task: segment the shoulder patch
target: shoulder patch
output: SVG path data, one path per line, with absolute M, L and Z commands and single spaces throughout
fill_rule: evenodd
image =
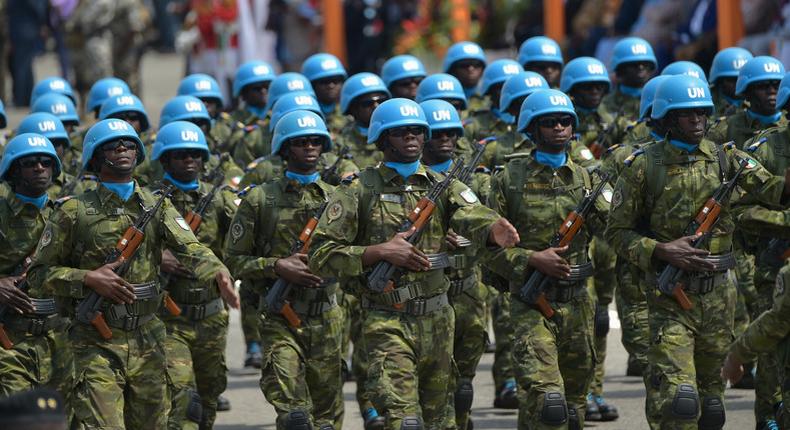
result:
M 466 188 L 465 190 L 460 193 L 460 195 L 467 203 L 472 204 L 478 202 L 479 200 L 475 194 L 470 188 Z
M 776 297 L 780 296 L 784 294 L 784 277 L 780 273 L 776 278 L 774 297 Z
M 219 116 L 220 116 L 221 119 L 226 120 L 230 119 L 231 117 L 231 115 L 229 113 L 225 112 L 220 112 Z
M 343 212 L 343 208 L 342 204 L 338 201 L 337 201 L 327 208 L 327 216 L 328 224 L 338 219 L 342 216 Z
M 234 244 L 238 242 L 238 241 L 244 234 L 244 228 L 242 222 L 237 219 L 231 226 L 230 231 L 231 237 Z
M 350 185 L 355 180 L 360 177 L 359 176 L 359 172 L 355 172 L 353 173 L 348 175 L 343 178 L 340 182 L 341 185 Z
M 237 195 L 239 197 L 243 197 L 247 195 L 251 190 L 257 187 L 256 183 L 251 185 L 249 185 L 238 192 Z
M 594 157 L 591 151 L 587 148 L 583 148 L 580 152 L 580 155 L 586 160 L 592 160 Z
M 620 206 L 623 202 L 623 197 L 621 189 L 617 189 L 617 191 L 616 189 L 611 197 L 611 208 L 614 209 Z
M 746 151 L 749 152 L 755 152 L 760 146 L 766 142 L 767 142 L 768 138 L 766 137 L 762 137 L 762 138 L 752 143 L 746 147 Z
M 190 227 L 186 222 L 183 217 L 179 217 L 181 216 L 177 217 L 176 216 L 175 220 L 179 227 L 186 231 L 190 231 Z
M 606 149 L 604 153 L 605 154 L 609 154 L 611 153 L 622 146 L 622 144 L 614 144 Z
M 644 148 L 639 148 L 631 154 L 624 160 L 624 164 L 628 167 L 630 167 L 636 158 L 641 155 L 645 152 Z
M 51 226 L 47 226 L 42 234 L 41 239 L 40 237 L 39 249 L 43 248 L 47 246 L 51 243 L 52 237 L 52 230 Z

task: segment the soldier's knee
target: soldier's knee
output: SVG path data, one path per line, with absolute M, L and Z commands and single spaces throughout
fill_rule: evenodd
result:
M 457 388 L 454 394 L 454 402 L 456 413 L 464 413 L 470 411 L 472 406 L 474 394 L 473 386 L 471 381 L 467 379 L 460 380 Z
M 284 425 L 283 427 L 287 430 L 312 430 L 312 426 L 309 419 L 308 415 L 305 411 L 297 410 L 288 412 L 284 419 Z
M 401 423 L 400 430 L 423 430 L 423 424 L 421 418 L 416 416 L 408 416 L 404 417 Z
M 670 411 L 674 418 L 685 420 L 691 420 L 696 418 L 699 409 L 698 404 L 699 402 L 697 393 L 693 385 L 688 384 L 679 384 L 671 404 Z
M 188 395 L 189 400 L 186 411 L 186 418 L 191 421 L 197 423 L 201 422 L 203 413 L 203 409 L 201 399 L 197 391 L 193 390 L 189 390 L 187 395 Z
M 582 428 L 577 411 L 575 407 L 568 407 L 568 430 L 582 430 Z
M 725 415 L 725 409 L 721 398 L 710 396 L 703 397 L 701 415 L 698 424 L 700 430 L 720 430 L 724 425 L 726 420 Z
M 558 426 L 564 424 L 568 421 L 568 408 L 563 394 L 559 392 L 546 392 L 544 396 L 543 406 L 540 413 L 540 421 L 551 426 Z

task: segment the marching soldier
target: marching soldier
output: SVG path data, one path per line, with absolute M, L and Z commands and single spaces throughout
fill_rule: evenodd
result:
M 641 89 L 652 76 L 657 67 L 657 61 L 650 44 L 643 39 L 635 37 L 626 37 L 616 43 L 613 51 L 610 68 L 615 73 L 617 85 L 604 99 L 602 103 L 607 112 L 618 114 L 619 128 L 624 129 L 638 120 Z
M 383 64 L 381 72 L 381 77 L 392 96 L 398 98 L 406 98 L 412 100 L 416 99 L 417 88 L 421 81 L 428 75 L 422 62 L 417 58 L 411 55 L 398 55 L 389 59 Z
M 348 122 L 347 118 L 340 108 L 339 103 L 343 84 L 348 77 L 347 73 L 340 60 L 331 54 L 323 53 L 318 53 L 307 58 L 302 65 L 301 72 L 311 83 L 317 99 L 321 106 L 322 114 L 326 119 L 327 125 L 331 133 L 336 133 L 344 127 Z
M 523 67 L 525 71 L 531 71 L 540 74 L 547 81 L 551 88 L 558 88 L 560 83 L 561 73 L 564 62 L 561 50 L 557 42 L 550 38 L 543 36 L 535 36 L 524 41 L 520 46 L 517 60 Z
M 737 112 L 743 105 L 743 99 L 735 94 L 737 78 L 740 70 L 747 61 L 754 57 L 749 51 L 739 47 L 729 47 L 718 52 L 714 57 L 709 74 L 709 81 L 711 85 L 713 102 L 716 107 L 715 117 L 729 116 Z
M 337 140 L 338 152 L 347 151 L 356 165 L 363 169 L 374 166 L 383 160 L 383 154 L 377 147 L 367 142 L 367 136 L 370 125 L 370 121 L 372 114 L 379 105 L 390 98 L 390 93 L 381 78 L 374 74 L 363 72 L 352 76 L 344 83 L 341 93 L 340 104 L 342 113 L 349 115 L 353 118 L 339 133 Z
M 465 96 L 468 102 L 468 111 L 475 111 L 484 108 L 484 94 L 478 94 L 478 85 L 482 77 L 487 64 L 486 56 L 482 48 L 478 44 L 471 42 L 465 41 L 456 43 L 449 48 L 443 60 L 443 72 L 451 75 L 458 79 L 462 85 Z

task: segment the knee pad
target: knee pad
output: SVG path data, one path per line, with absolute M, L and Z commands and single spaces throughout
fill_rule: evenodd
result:
M 423 425 L 422 421 L 419 417 L 413 416 L 408 416 L 403 418 L 400 428 L 400 430 L 423 430 Z
M 582 428 L 576 409 L 570 406 L 568 408 L 568 430 L 582 430 Z
M 310 422 L 309 418 L 306 412 L 299 410 L 295 410 L 288 413 L 285 418 L 284 428 L 287 430 L 312 430 L 312 426 Z
M 694 387 L 689 384 L 680 384 L 678 387 L 671 405 L 671 411 L 674 417 L 685 420 L 691 420 L 697 418 L 698 408 L 698 396 Z
M 456 412 L 467 412 L 471 410 L 474 394 L 472 382 L 465 379 L 460 381 L 454 395 L 454 401 Z
M 540 416 L 540 420 L 545 424 L 552 426 L 556 426 L 564 424 L 568 421 L 568 408 L 563 394 L 559 392 L 547 392 L 544 396 L 544 401 Z
M 189 399 L 186 411 L 186 418 L 191 421 L 199 424 L 202 419 L 203 411 L 201 399 L 197 391 L 193 390 L 189 390 L 187 395 Z
M 725 425 L 725 409 L 722 401 L 719 397 L 705 396 L 702 402 L 701 416 L 698 422 L 699 430 L 719 430 Z

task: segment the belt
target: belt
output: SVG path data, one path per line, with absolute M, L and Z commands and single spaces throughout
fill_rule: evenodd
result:
M 4 320 L 4 325 L 13 330 L 35 336 L 40 336 L 45 334 L 50 331 L 63 325 L 64 321 L 58 314 L 54 313 L 46 316 L 10 315 L 6 316 Z
M 309 317 L 314 317 L 319 316 L 328 311 L 338 306 L 337 299 L 335 294 L 331 294 L 325 301 L 308 301 L 296 300 L 290 301 L 290 305 L 297 314 Z
M 361 301 L 361 306 L 365 309 L 377 310 L 391 312 L 407 314 L 414 316 L 422 316 L 440 309 L 449 306 L 449 299 L 446 293 L 444 293 L 428 298 L 422 298 L 412 299 L 402 304 L 402 308 L 400 309 L 371 302 L 368 298 L 363 297 Z
M 156 281 L 146 283 L 133 285 L 134 293 L 137 298 L 133 304 L 115 304 L 108 307 L 105 313 L 105 318 L 109 326 L 126 330 L 133 330 L 151 320 L 161 304 L 161 298 Z
M 288 296 L 289 300 L 296 301 L 304 301 L 308 302 L 315 301 L 327 301 L 329 297 L 324 288 L 309 288 L 293 285 Z M 322 283 L 322 287 L 327 285 L 327 282 Z
M 179 304 L 202 304 L 214 299 L 218 298 L 218 295 L 213 288 L 196 288 L 194 289 L 180 289 L 168 290 L 168 293 L 175 302 Z
M 472 288 L 477 285 L 477 276 L 474 274 L 462 279 L 450 280 L 450 287 L 448 291 L 448 296 L 455 297 Z
M 549 302 L 564 303 L 570 302 L 573 299 L 587 294 L 586 285 L 577 283 L 573 286 L 557 286 L 551 287 L 546 290 L 546 298 Z M 519 295 L 515 295 L 515 297 L 519 297 Z
M 48 316 L 56 313 L 55 300 L 51 298 L 49 299 L 39 299 L 31 298 L 34 310 L 34 314 L 37 316 Z
M 156 315 L 152 313 L 147 315 L 132 315 L 120 318 L 107 318 L 106 321 L 109 326 L 115 328 L 121 329 L 125 331 L 132 331 L 147 323 L 152 320 Z
M 181 316 L 194 321 L 200 321 L 216 314 L 224 310 L 224 303 L 221 298 L 217 298 L 206 303 L 198 304 L 177 304 L 181 310 Z
M 414 298 L 422 295 L 423 291 L 419 282 L 413 282 L 412 283 L 400 284 L 403 285 L 391 291 L 380 294 L 375 297 L 375 302 L 385 306 L 389 306 L 400 303 L 403 303 Z
M 709 276 L 695 277 L 690 278 L 685 282 L 684 291 L 687 293 L 702 295 L 709 293 L 715 288 L 728 282 L 729 274 L 726 270 L 723 272 L 717 272 Z

